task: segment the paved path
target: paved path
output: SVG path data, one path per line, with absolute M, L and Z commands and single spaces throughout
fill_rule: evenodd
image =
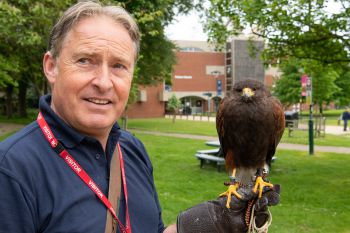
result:
M 217 140 L 217 137 L 208 136 L 194 135 L 187 134 L 167 133 L 151 131 L 147 131 L 131 129 L 129 130 L 134 133 L 139 133 L 155 135 L 160 136 L 167 136 L 181 138 L 199 139 L 200 140 L 212 141 Z M 324 146 L 315 146 L 314 149 L 315 152 L 329 152 L 333 153 L 350 154 L 350 147 L 344 147 Z M 280 143 L 277 148 L 290 150 L 305 151 L 309 151 L 309 146 L 307 145 L 298 144 L 284 143 Z
M 132 129 L 129 131 L 136 133 L 140 133 L 156 135 L 161 136 L 168 136 L 182 138 L 188 138 L 201 140 L 212 141 L 217 140 L 217 137 L 210 136 L 194 135 L 184 134 L 170 133 L 166 133 L 151 131 L 144 131 Z M 315 152 L 331 152 L 345 154 L 350 154 L 350 148 L 345 147 L 323 146 L 315 146 L 315 149 L 314 147 Z M 20 129 L 25 125 L 7 123 L 0 123 L 0 136 Z M 309 150 L 308 145 L 295 144 L 285 143 L 280 143 L 277 148 L 292 150 L 304 151 L 308 151 Z
M 342 125 L 338 126 L 326 125 L 325 128 L 325 132 L 326 134 L 341 135 L 350 134 L 350 132 L 348 131 L 343 131 L 343 127 Z M 299 124 L 300 129 L 301 128 L 308 129 L 308 126 L 305 124 Z

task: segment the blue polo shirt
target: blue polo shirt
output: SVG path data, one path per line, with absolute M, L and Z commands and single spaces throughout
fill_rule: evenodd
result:
M 68 166 L 64 161 L 50 146 L 36 121 L 0 143 L 0 233 L 103 233 L 106 222 L 106 208 L 98 198 Z M 116 123 L 113 127 L 109 136 L 105 153 L 99 142 L 95 139 L 79 133 L 65 123 L 50 108 L 51 95 L 40 98 L 39 107 L 45 119 L 56 137 L 90 176 L 105 194 L 108 194 L 109 172 L 111 158 L 117 142 L 120 142 L 124 159 L 128 193 L 129 208 L 132 233 L 150 233 L 163 232 L 164 227 L 161 217 L 161 211 L 153 178 L 153 170 L 150 160 L 142 143 L 128 132 L 121 130 Z M 125 225 L 125 202 L 123 188 L 122 189 L 119 214 L 120 221 Z

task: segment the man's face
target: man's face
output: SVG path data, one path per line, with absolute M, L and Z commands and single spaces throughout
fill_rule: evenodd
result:
M 63 41 L 62 48 L 57 59 L 53 58 L 50 53 L 45 54 L 44 59 L 44 71 L 52 87 L 52 101 L 51 105 L 54 111 L 66 122 L 74 128 L 81 132 L 91 136 L 96 136 L 108 133 L 112 126 L 122 113 L 127 102 L 133 74 L 135 58 L 135 47 L 126 29 L 108 17 L 102 16 L 83 19 L 74 26 Z

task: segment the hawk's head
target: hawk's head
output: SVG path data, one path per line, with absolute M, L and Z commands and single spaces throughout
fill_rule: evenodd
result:
M 257 98 L 261 98 L 263 97 L 270 96 L 269 92 L 261 82 L 255 80 L 247 79 L 248 80 L 237 81 L 233 87 L 232 94 L 241 99 L 245 101 L 252 101 Z

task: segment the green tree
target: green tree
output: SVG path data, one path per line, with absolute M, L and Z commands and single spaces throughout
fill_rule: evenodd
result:
M 332 101 L 335 94 L 339 91 L 339 87 L 335 84 L 335 80 L 338 78 L 338 74 L 333 66 L 323 64 L 318 61 L 308 61 L 304 65 L 305 71 L 312 79 L 312 86 L 313 100 L 314 104 L 317 104 L 319 108 L 319 111 L 322 115 L 323 111 L 323 104 L 328 103 Z
M 321 113 L 323 104 L 328 103 L 335 99 L 341 89 L 337 85 L 336 81 L 338 77 L 338 73 L 333 66 L 329 65 L 325 65 L 317 61 L 303 60 L 293 59 L 289 59 L 284 61 L 280 64 L 280 68 L 282 72 L 281 78 L 276 81 L 275 87 L 273 90 L 274 94 L 279 97 L 280 101 L 286 106 L 289 106 L 293 104 L 299 103 L 301 99 L 301 77 L 304 73 L 312 78 L 313 103 L 318 105 Z
M 7 96 L 12 96 L 12 93 L 18 93 L 19 105 L 19 111 L 24 117 L 26 114 L 26 98 L 28 86 L 34 86 L 35 92 L 41 95 L 48 91 L 46 79 L 43 78 L 41 65 L 43 53 L 46 51 L 48 36 L 51 28 L 61 13 L 76 1 L 74 0 L 62 0 L 58 1 L 46 0 L 39 1 L 31 0 L 1 0 L 0 5 L 0 53 L 0 86 L 1 90 L 7 92 Z M 179 0 L 157 0 L 153 1 L 143 0 L 128 1 L 128 0 L 119 1 L 105 0 L 104 3 L 111 3 L 125 7 L 134 16 L 138 23 L 141 31 L 142 36 L 140 56 L 137 65 L 139 72 L 135 72 L 134 84 L 153 84 L 165 80 L 169 82 L 173 65 L 176 61 L 174 51 L 175 45 L 165 37 L 164 31 L 164 27 L 171 22 L 176 14 L 185 13 L 194 7 L 193 1 Z M 11 98 L 7 98 L 7 102 L 11 102 Z
M 338 106 L 349 106 L 350 104 L 350 68 L 342 70 L 341 70 L 338 77 L 335 81 L 335 83 L 338 87 L 339 88 L 337 92 L 335 94 L 334 92 L 333 98 Z
M 349 83 L 347 72 L 350 59 L 350 26 L 349 22 L 350 12 L 350 2 L 343 0 L 332 1 L 339 9 L 335 12 L 330 12 L 327 8 L 331 1 L 322 0 L 209 0 L 211 6 L 207 9 L 205 27 L 208 32 L 210 40 L 223 46 L 229 37 L 240 34 L 246 28 L 252 36 L 265 39 L 267 45 L 261 56 L 265 62 L 272 64 L 277 60 L 292 62 L 293 57 L 303 64 L 299 67 L 304 69 L 306 74 L 312 77 L 313 87 L 313 101 L 320 106 L 322 112 L 322 104 L 334 100 L 344 103 L 347 99 L 347 90 L 342 86 Z M 296 101 L 300 87 L 296 88 L 298 76 L 295 69 L 293 73 L 284 72 L 282 79 L 278 82 L 275 91 L 287 105 Z
M 26 95 L 28 86 L 30 82 L 37 84 L 43 82 L 41 66 L 42 60 L 42 56 L 46 49 L 46 43 L 50 27 L 61 11 L 73 2 L 68 0 L 58 1 L 52 1 L 48 0 L 40 1 L 0 1 L 0 39 L 2 42 L 0 46 L 0 67 L 8 67 L 1 71 L 0 80 L 2 90 L 6 92 L 7 108 L 7 114 L 10 118 L 12 114 L 11 102 L 13 93 L 18 93 L 18 110 L 21 116 L 26 116 Z
M 339 63 L 343 62 L 348 63 L 350 60 L 350 26 L 349 21 L 350 13 L 350 2 L 343 0 L 334 1 L 339 7 L 339 12 L 335 13 L 330 13 L 327 9 L 327 5 L 330 2 L 326 0 L 258 0 L 209 0 L 211 4 L 206 13 L 206 29 L 211 40 L 220 44 L 224 45 L 228 37 L 239 34 L 245 29 L 249 29 L 252 34 L 258 37 L 266 39 L 268 45 L 263 54 L 265 61 L 273 61 L 277 58 L 295 57 L 303 59 L 310 59 L 319 61 L 323 63 Z
M 173 118 L 172 122 L 175 123 L 176 115 L 178 113 L 179 109 L 181 106 L 181 101 L 177 98 L 175 94 L 173 94 L 168 100 L 167 106 L 167 110 L 168 110 L 173 113 Z
M 281 63 L 280 68 L 282 73 L 281 78 L 277 80 L 273 89 L 273 94 L 276 95 L 284 106 L 287 107 L 300 102 L 301 98 L 301 74 L 299 70 L 301 66 L 297 60 L 291 59 L 292 60 L 285 61 Z

